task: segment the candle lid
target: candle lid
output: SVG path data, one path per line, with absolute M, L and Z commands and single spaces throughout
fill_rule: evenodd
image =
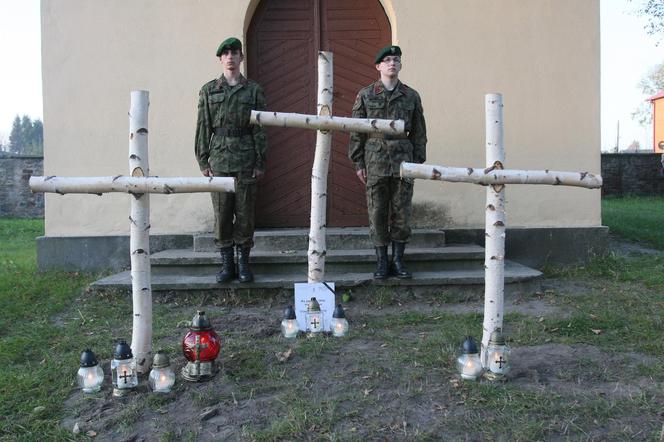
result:
M 333 313 L 333 318 L 345 318 L 345 313 L 343 308 L 341 304 L 337 304 L 337 305 Z
M 502 332 L 498 330 L 496 330 L 491 333 L 489 341 L 489 345 L 500 345 L 505 346 L 506 342 L 505 338 Z
M 477 345 L 473 337 L 468 335 L 463 343 L 463 353 L 466 354 L 477 354 L 478 352 Z
M 118 360 L 122 360 L 131 359 L 133 356 L 131 348 L 125 340 L 120 340 L 117 345 L 115 349 L 114 355 L 114 359 Z
M 164 351 L 160 350 L 155 353 L 153 361 L 153 368 L 165 368 L 169 366 L 170 365 L 170 361 L 168 356 Z
M 296 319 L 296 316 L 295 311 L 292 305 L 288 305 L 284 311 L 284 319 L 288 320 L 292 320 Z
M 80 359 L 80 367 L 93 367 L 99 364 L 98 363 L 96 356 L 90 349 L 87 349 L 82 352 Z
M 311 312 L 321 311 L 320 306 L 316 298 L 314 297 L 312 297 L 308 304 L 307 310 Z
M 204 311 L 199 310 L 193 318 L 191 324 L 191 329 L 197 331 L 204 331 L 212 329 L 211 323 L 206 316 Z

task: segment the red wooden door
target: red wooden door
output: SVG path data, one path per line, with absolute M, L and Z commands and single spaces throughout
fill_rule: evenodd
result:
M 372 62 L 376 52 L 391 41 L 391 27 L 379 0 L 262 0 L 253 16 L 248 33 L 248 76 L 261 84 L 265 90 L 269 110 L 315 114 L 317 95 L 317 51 L 322 50 L 334 52 L 334 92 L 333 115 L 350 116 L 354 100 L 358 90 L 379 78 Z M 256 210 L 256 223 L 258 227 L 300 227 L 309 225 L 310 201 L 310 180 L 315 144 L 316 131 L 288 128 L 268 128 L 268 162 L 266 175 L 260 186 Z M 347 157 L 348 133 L 335 132 L 333 138 L 332 153 L 328 181 L 327 225 L 332 227 L 361 226 L 368 224 L 364 187 L 356 178 L 352 163 Z

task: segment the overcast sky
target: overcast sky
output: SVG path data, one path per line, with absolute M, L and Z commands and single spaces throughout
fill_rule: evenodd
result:
M 638 140 L 642 147 L 652 148 L 652 129 L 641 127 L 632 120 L 630 115 L 646 97 L 642 95 L 637 85 L 641 77 L 655 65 L 664 61 L 664 35 L 659 48 L 655 44 L 655 39 L 647 35 L 643 28 L 644 21 L 632 13 L 641 0 L 601 0 L 601 53 L 602 135 L 601 148 L 608 151 L 616 146 L 616 124 L 620 120 L 620 148 L 624 149 L 634 140 Z M 40 44 L 40 21 L 39 0 L 0 0 L 0 51 L 2 63 L 0 67 L 0 141 L 7 142 L 12 122 L 16 114 L 42 119 L 42 102 Z

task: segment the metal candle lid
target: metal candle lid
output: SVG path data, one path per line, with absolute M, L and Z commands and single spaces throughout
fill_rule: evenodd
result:
M 93 367 L 99 364 L 95 354 L 89 349 L 87 349 L 82 352 L 80 360 L 80 367 Z
M 198 331 L 202 331 L 211 330 L 212 328 L 210 321 L 207 318 L 204 311 L 199 310 L 193 318 L 191 324 L 191 330 Z
M 288 320 L 292 320 L 296 319 L 296 316 L 295 311 L 292 305 L 289 305 L 284 311 L 284 319 Z
M 153 368 L 165 368 L 169 366 L 170 366 L 170 361 L 168 356 L 164 351 L 160 350 L 155 353 L 153 360 Z
M 502 332 L 498 330 L 496 330 L 491 333 L 489 341 L 489 345 L 502 346 L 506 345 L 506 341 L 504 336 Z
M 468 335 L 463 343 L 463 353 L 466 354 L 477 354 L 478 352 L 477 345 L 473 337 Z
M 114 355 L 114 359 L 119 360 L 124 360 L 133 358 L 133 354 L 131 348 L 125 340 L 120 340 L 117 345 L 115 349 Z
M 345 318 L 345 313 L 343 308 L 341 304 L 337 304 L 337 305 L 333 313 L 333 318 Z
M 320 307 L 320 306 L 316 298 L 314 297 L 312 297 L 308 304 L 307 311 L 312 312 L 316 312 L 321 310 Z

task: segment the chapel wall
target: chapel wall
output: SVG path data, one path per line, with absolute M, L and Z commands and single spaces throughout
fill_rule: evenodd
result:
M 428 163 L 465 167 L 484 167 L 484 94 L 492 92 L 504 93 L 506 168 L 600 171 L 600 118 L 599 1 L 553 0 L 504 0 L 500 2 L 459 2 L 455 0 L 420 0 L 415 8 L 411 0 L 385 0 L 393 21 L 394 42 L 402 47 L 405 56 L 401 79 L 421 92 L 428 125 Z M 129 91 L 142 88 L 150 91 L 149 145 L 151 174 L 162 176 L 200 176 L 193 152 L 198 90 L 202 84 L 220 74 L 214 52 L 219 42 L 230 35 L 246 37 L 247 12 L 256 6 L 256 1 L 166 0 L 91 2 L 84 0 L 50 0 L 42 3 L 42 40 L 45 150 L 45 174 L 71 176 L 127 174 Z M 508 186 L 507 193 L 508 226 L 519 227 L 585 227 L 601 225 L 600 192 L 583 189 L 546 186 Z M 46 195 L 46 232 L 48 236 L 116 235 L 128 232 L 129 201 L 126 195 Z M 485 188 L 478 186 L 417 181 L 415 195 L 415 224 L 435 224 L 443 228 L 478 228 L 484 224 Z M 201 194 L 151 196 L 152 234 L 192 233 L 211 230 L 213 221 L 209 195 Z

